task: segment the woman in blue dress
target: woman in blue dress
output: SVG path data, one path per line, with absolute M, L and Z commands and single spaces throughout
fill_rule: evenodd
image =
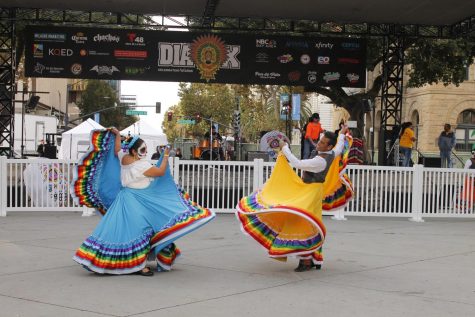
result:
M 168 162 L 168 148 L 154 167 L 146 160 L 147 146 L 137 135 L 123 143 L 121 148 L 121 136 L 116 128 L 106 130 L 97 130 L 92 132 L 91 137 L 92 148 L 79 164 L 73 186 L 74 193 L 80 204 L 95 208 L 105 215 L 96 228 L 76 252 L 73 259 L 87 269 L 100 274 L 129 274 L 134 273 L 146 276 L 154 275 L 152 269 L 146 266 L 148 256 L 156 259 L 158 271 L 169 271 L 180 251 L 173 242 L 180 237 L 198 228 L 213 219 L 215 214 L 211 211 L 198 205 L 190 200 L 188 195 L 176 185 L 170 173 Z

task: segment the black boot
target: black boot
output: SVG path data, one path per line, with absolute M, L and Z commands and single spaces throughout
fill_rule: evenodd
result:
M 299 263 L 298 267 L 295 269 L 293 270 L 296 272 L 302 272 L 310 270 L 316 265 L 310 260 L 300 260 Z

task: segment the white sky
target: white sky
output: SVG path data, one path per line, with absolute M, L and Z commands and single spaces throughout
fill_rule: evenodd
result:
M 178 91 L 178 82 L 163 82 L 141 81 L 127 81 L 123 80 L 121 83 L 121 95 L 137 95 L 137 105 L 151 105 L 155 106 L 156 102 L 161 102 L 161 114 L 155 114 L 155 108 L 143 108 L 137 107 L 136 110 L 146 111 L 148 112 L 147 116 L 140 116 L 140 119 L 145 121 L 154 127 L 161 131 L 162 122 L 168 108 L 179 103 Z M 177 21 L 179 24 L 184 25 L 185 21 L 183 17 L 173 17 L 174 21 Z M 181 29 L 167 28 L 171 31 L 187 31 L 187 29 Z M 166 22 L 167 25 L 172 25 L 177 24 L 172 21 L 167 19 Z M 161 20 L 161 15 L 156 17 L 153 17 L 159 24 Z
M 121 95 L 137 95 L 137 105 L 153 105 L 154 107 L 144 108 L 137 107 L 136 110 L 147 111 L 147 116 L 140 116 L 140 119 L 143 120 L 159 130 L 162 131 L 161 127 L 163 122 L 164 114 L 166 114 L 168 108 L 179 103 L 178 91 L 178 82 L 162 82 L 140 81 L 121 81 Z M 156 102 L 161 102 L 161 113 L 156 115 L 155 111 L 155 106 Z

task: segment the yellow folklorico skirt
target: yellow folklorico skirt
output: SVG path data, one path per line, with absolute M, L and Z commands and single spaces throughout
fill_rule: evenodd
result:
M 352 183 L 345 172 L 352 140 L 349 134 L 345 139 L 344 149 L 341 155 L 335 158 L 327 174 L 325 183 L 318 183 L 306 184 L 294 171 L 287 161 L 284 155 L 279 155 L 274 169 L 269 179 L 262 188 L 241 199 L 237 207 L 237 217 L 241 224 L 243 232 L 251 236 L 267 250 L 270 257 L 280 260 L 286 260 L 289 255 L 304 259 L 312 259 L 315 264 L 323 264 L 322 246 L 326 235 L 326 230 L 322 220 L 322 210 L 329 211 L 344 207 L 353 196 Z
M 286 260 L 288 256 L 296 256 L 302 258 L 312 258 L 315 264 L 322 264 L 321 250 L 326 234 L 326 230 L 322 220 L 323 183 L 306 184 L 293 170 L 284 156 L 279 154 L 275 167 L 269 179 L 262 188 L 241 199 L 237 207 L 237 217 L 241 223 L 243 232 L 251 236 L 267 250 L 270 257 L 281 260 Z

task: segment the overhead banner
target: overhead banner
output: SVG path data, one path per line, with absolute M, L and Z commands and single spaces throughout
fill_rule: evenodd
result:
M 269 35 L 249 35 L 218 33 L 204 33 L 73 27 L 59 27 L 28 26 L 26 30 L 25 74 L 29 77 L 75 78 L 162 81 L 214 83 L 255 84 L 270 85 L 365 87 L 365 76 L 366 42 L 362 39 L 346 38 L 273 36 Z

